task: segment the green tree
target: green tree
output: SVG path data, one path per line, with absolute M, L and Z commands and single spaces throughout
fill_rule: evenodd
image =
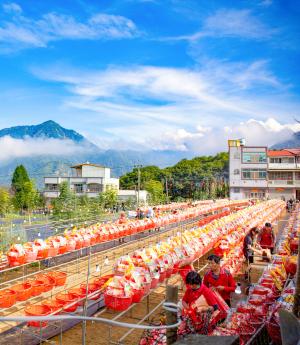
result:
M 153 180 L 150 180 L 144 183 L 144 187 L 146 190 L 150 195 L 150 200 L 151 204 L 159 204 L 166 201 L 164 200 L 166 200 L 164 192 L 164 188 L 161 182 Z
M 59 189 L 60 193 L 58 197 L 53 202 L 53 215 L 62 218 L 72 218 L 75 212 L 76 212 L 77 204 L 77 198 L 75 194 L 71 192 L 69 185 L 67 181 L 65 181 L 60 184 Z
M 11 198 L 9 192 L 6 188 L 2 187 L 0 187 L 0 214 L 1 216 L 5 216 L 10 210 L 11 206 Z
M 155 166 L 150 166 L 141 168 L 141 188 L 144 189 L 149 181 L 157 181 L 163 186 L 165 195 L 168 187 L 168 195 L 170 200 L 199 199 L 203 199 L 228 196 L 228 189 L 225 182 L 228 178 L 228 153 L 222 152 L 214 156 L 202 156 L 191 159 L 183 159 L 173 166 L 162 169 Z M 124 189 L 135 189 L 137 185 L 138 175 L 138 169 L 134 169 L 120 178 L 120 186 Z
M 38 205 L 40 198 L 39 194 L 36 189 L 34 181 L 30 179 L 26 170 L 24 166 L 22 165 L 16 167 L 12 179 L 11 187 L 14 194 L 13 200 L 13 204 L 16 210 L 21 211 L 27 211 L 30 218 L 33 209 Z
M 25 203 L 25 207 L 28 213 L 29 219 L 30 224 L 31 222 L 31 216 L 32 212 L 38 205 L 40 201 L 40 195 L 38 191 L 36 190 L 34 181 L 30 180 L 24 183 L 24 185 L 23 190 Z
M 118 200 L 117 195 L 117 191 L 112 189 L 107 189 L 107 190 L 99 194 L 98 201 L 101 206 L 102 209 L 108 208 L 112 208 L 113 206 L 117 204 Z

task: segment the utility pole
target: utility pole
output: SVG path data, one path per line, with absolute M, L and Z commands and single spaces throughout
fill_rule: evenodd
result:
M 168 204 L 169 202 L 168 187 L 168 179 L 166 175 L 165 179 L 166 191 L 166 200 Z
M 138 186 L 137 199 L 137 208 L 139 208 L 140 204 L 140 190 L 141 178 L 141 174 L 140 167 L 141 169 L 142 165 L 135 165 L 134 167 L 138 169 L 138 184 L 137 188 Z

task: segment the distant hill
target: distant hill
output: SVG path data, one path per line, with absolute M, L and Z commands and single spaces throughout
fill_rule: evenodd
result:
M 24 139 L 25 137 L 40 138 L 70 139 L 75 142 L 80 142 L 87 141 L 82 135 L 73 130 L 63 128 L 57 123 L 51 120 L 50 120 L 37 125 L 22 126 L 18 126 L 7 128 L 0 130 L 0 137 L 7 136 L 17 139 Z
M 79 145 L 84 145 L 85 151 L 68 155 L 47 155 L 18 158 L 13 158 L 0 164 L 0 185 L 9 185 L 14 170 L 17 165 L 22 164 L 26 167 L 31 177 L 35 179 L 39 188 L 43 188 L 43 177 L 55 174 L 62 174 L 66 175 L 70 173 L 70 166 L 88 161 L 94 163 L 102 164 L 111 168 L 113 176 L 120 176 L 131 170 L 135 164 L 149 165 L 154 164 L 160 167 L 164 167 L 172 165 L 184 158 L 190 158 L 185 152 L 177 151 L 159 151 L 151 150 L 143 152 L 132 150 L 103 150 L 86 139 L 85 137 L 73 130 L 64 128 L 52 120 L 36 125 L 11 127 L 0 130 L 0 137 L 9 136 L 16 139 L 25 139 L 26 137 L 35 138 L 50 138 L 62 140 L 68 139 Z
M 274 149 L 292 148 L 295 148 L 300 147 L 300 132 L 297 132 L 293 134 L 292 138 L 283 142 L 278 143 L 272 146 L 271 148 Z

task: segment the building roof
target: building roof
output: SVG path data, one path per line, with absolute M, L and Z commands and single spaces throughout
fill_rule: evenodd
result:
M 289 149 L 285 149 L 295 155 L 300 155 L 300 148 L 293 148 Z
M 102 168 L 106 168 L 105 166 L 97 164 L 93 164 L 88 162 L 86 163 L 79 164 L 77 165 L 71 166 L 71 168 L 79 168 L 83 166 L 92 166 Z
M 268 150 L 268 156 L 271 157 L 275 157 L 290 156 L 294 156 L 294 154 L 285 149 L 281 150 Z

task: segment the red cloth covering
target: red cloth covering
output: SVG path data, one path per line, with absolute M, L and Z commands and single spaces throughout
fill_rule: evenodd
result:
M 269 249 L 274 247 L 274 242 L 275 238 L 274 237 L 273 230 L 264 227 L 262 230 L 260 235 L 258 241 L 260 245 L 263 249 Z
M 204 277 L 203 279 L 203 283 L 209 288 L 214 287 L 223 286 L 225 290 L 218 290 L 219 293 L 224 300 L 229 300 L 231 292 L 234 292 L 236 288 L 236 283 L 233 278 L 231 274 L 228 270 L 222 268 L 218 277 L 218 279 L 215 279 L 215 278 L 212 271 L 207 272 Z

